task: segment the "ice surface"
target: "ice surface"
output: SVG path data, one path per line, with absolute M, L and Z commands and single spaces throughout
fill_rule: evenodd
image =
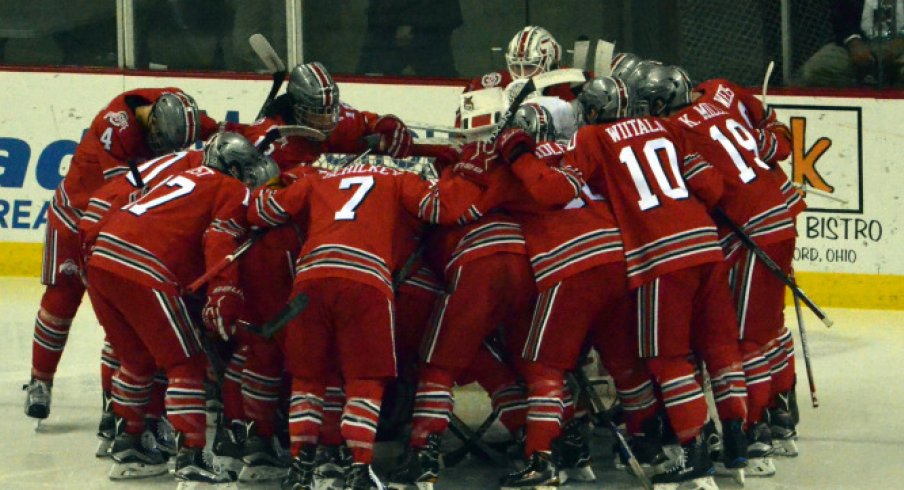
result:
M 746 489 L 904 488 L 904 370 L 904 311 L 828 310 L 836 325 L 828 330 L 813 316 L 806 312 L 809 341 L 821 408 L 811 409 L 802 358 L 798 348 L 798 399 L 801 406 L 800 457 L 776 460 L 777 476 L 767 479 L 748 479 Z M 51 415 L 37 434 L 33 422 L 24 415 L 22 384 L 28 382 L 34 317 L 42 290 L 36 278 L 0 278 L 1 330 L 9 335 L 0 345 L 0 358 L 5 360 L 0 369 L 0 489 L 41 488 L 102 489 L 111 488 L 175 488 L 174 482 L 166 477 L 139 481 L 111 483 L 106 477 L 110 462 L 94 458 L 96 425 L 100 415 L 99 356 L 103 336 L 86 300 L 76 319 L 55 381 Z M 466 460 L 461 464 L 444 472 L 436 489 L 495 489 L 498 477 L 507 471 L 476 460 Z M 595 467 L 600 483 L 565 486 L 574 489 L 607 488 L 636 488 L 633 479 L 611 467 L 611 438 L 604 434 L 595 438 Z M 477 424 L 488 407 L 481 395 L 461 396 L 460 411 L 465 420 Z M 383 447 L 378 469 L 385 469 L 397 447 Z M 740 488 L 732 480 L 718 479 L 722 488 Z M 794 311 L 790 307 L 786 313 L 789 325 L 794 325 Z

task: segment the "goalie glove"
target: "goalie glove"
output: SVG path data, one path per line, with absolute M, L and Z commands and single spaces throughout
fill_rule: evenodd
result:
M 374 125 L 374 133 L 380 134 L 381 138 L 379 147 L 380 151 L 393 157 L 400 158 L 406 157 L 409 155 L 412 142 L 412 136 L 406 125 L 398 118 L 392 115 L 387 115 L 379 118 Z
M 244 298 L 241 290 L 233 286 L 216 286 L 208 295 L 207 301 L 202 311 L 202 320 L 207 330 L 218 335 L 225 341 L 235 332 L 235 326 L 242 308 Z

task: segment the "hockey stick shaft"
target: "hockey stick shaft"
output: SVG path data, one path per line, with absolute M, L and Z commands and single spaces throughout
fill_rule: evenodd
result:
M 476 451 L 477 454 L 501 466 L 508 466 L 509 462 L 506 458 L 497 451 L 488 446 L 475 431 L 471 429 L 454 413 L 450 413 L 449 428 L 454 434 L 466 444 L 472 444 L 470 450 Z
M 265 37 L 259 33 L 251 36 L 248 41 L 252 49 L 265 65 L 272 73 L 272 84 L 268 95 L 258 113 L 257 118 L 262 117 L 267 107 L 276 96 L 285 78 L 287 72 L 285 64 L 272 47 Z
M 816 392 L 815 382 L 812 370 L 811 362 L 805 324 L 804 322 L 800 300 L 795 296 L 794 298 L 795 308 L 801 340 L 801 347 L 803 354 L 810 392 L 811 402 L 813 408 L 818 408 L 819 404 Z
M 594 415 L 600 424 L 608 427 L 616 438 L 620 455 L 628 464 L 632 472 L 646 490 L 653 490 L 653 486 L 624 437 L 612 420 L 605 405 L 593 389 L 584 371 L 580 367 L 566 374 L 566 378 L 570 379 L 572 384 L 579 389 L 576 391 L 588 397 Z
M 206 271 L 186 288 L 187 292 L 192 294 L 196 292 L 211 279 L 227 268 L 247 251 L 259 238 L 263 234 L 258 234 L 251 237 L 242 243 L 230 254 L 224 257 L 222 260 Z
M 475 442 L 469 439 L 459 448 L 444 454 L 443 457 L 443 461 L 446 466 L 454 466 L 460 462 L 475 446 Z M 474 437 L 480 440 L 489 429 L 498 417 L 498 412 L 494 410 L 477 429 L 474 433 Z
M 762 103 L 764 107 L 768 107 L 767 98 L 767 92 L 769 81 L 771 77 L 775 63 L 771 59 L 769 63 L 768 63 L 764 78 L 762 88 Z
M 794 280 L 788 277 L 776 263 L 753 240 L 741 227 L 732 221 L 721 209 L 715 208 L 712 213 L 717 219 L 727 225 L 732 231 L 750 251 L 754 253 L 772 273 L 789 287 L 795 297 L 800 298 L 807 306 L 827 327 L 831 327 L 833 322 L 824 311 L 809 298 L 797 285 Z
M 492 145 L 505 128 L 506 129 L 514 119 L 515 113 L 529 94 L 535 90 L 535 84 L 532 77 L 522 88 L 520 92 L 514 98 L 501 119 L 498 127 L 492 131 L 487 140 L 487 144 Z

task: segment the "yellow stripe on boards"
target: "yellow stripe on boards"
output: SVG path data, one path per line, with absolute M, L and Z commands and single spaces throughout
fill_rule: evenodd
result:
M 898 275 L 854 274 L 803 272 L 796 273 L 797 280 L 801 289 L 819 306 L 825 308 L 829 307 L 840 308 L 904 310 L 904 276 Z M 786 290 L 786 304 L 793 305 L 793 300 L 790 290 Z
M 40 278 L 42 265 L 43 243 L 30 243 L 0 242 L 0 276 L 31 276 Z

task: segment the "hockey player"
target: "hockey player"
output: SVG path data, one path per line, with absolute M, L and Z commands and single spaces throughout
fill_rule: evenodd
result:
M 36 319 L 33 347 L 31 381 L 26 387 L 25 414 L 41 420 L 49 415 L 53 379 L 67 339 L 70 326 L 84 293 L 79 267 L 80 246 L 76 228 L 91 196 L 105 181 L 129 171 L 130 165 L 180 149 L 215 132 L 219 127 L 215 121 L 200 112 L 194 100 L 177 87 L 132 90 L 119 95 L 97 114 L 77 147 L 67 174 L 54 193 L 45 236 L 42 282 L 46 287 Z
M 595 477 L 590 468 L 590 448 L 577 437 L 558 440 L 563 422 L 567 420 L 564 372 L 575 368 L 587 337 L 601 350 L 619 349 L 618 334 L 628 332 L 631 313 L 620 235 L 608 206 L 579 183 L 579 196 L 564 206 L 551 207 L 533 199 L 532 195 L 546 192 L 540 175 L 553 169 L 565 152 L 564 146 L 554 142 L 555 126 L 549 113 L 541 106 L 531 103 L 518 109 L 513 126 L 530 128 L 533 137 L 514 129 L 502 134 L 497 146 L 498 158 L 504 161 L 518 160 L 517 169 L 499 168 L 494 171 L 504 183 L 482 200 L 478 207 L 501 207 L 508 210 L 523 230 L 539 294 L 530 330 L 523 333 L 513 347 L 513 354 L 523 358 L 518 367 L 528 386 L 528 406 L 525 452 L 528 464 L 524 469 L 507 476 L 502 481 L 502 488 L 532 488 L 562 483 L 560 472 L 573 480 L 592 481 Z M 620 348 L 631 353 L 634 345 L 622 341 Z M 562 465 L 569 456 L 571 460 L 567 469 Z M 533 150 L 535 138 L 540 144 Z M 580 424 L 569 420 L 569 426 Z M 525 177 L 520 182 L 515 174 Z M 577 455 L 564 454 L 569 450 Z
M 167 414 L 177 433 L 176 480 L 218 483 L 231 480 L 230 476 L 218 473 L 202 456 L 205 440 L 204 380 L 206 363 L 203 345 L 182 299 L 183 288 L 235 249 L 236 239 L 244 233 L 246 209 L 250 195 L 247 187 L 256 187 L 276 175 L 276 166 L 258 153 L 244 138 L 232 132 L 217 134 L 204 151 L 204 165 L 171 176 L 141 198 L 109 214 L 101 224 L 97 237 L 91 245 L 87 268 L 88 291 L 94 310 L 113 348 L 124 354 L 113 382 L 113 407 L 116 418 L 116 435 L 110 452 L 114 461 L 110 479 L 134 478 L 166 473 L 166 462 L 156 448 L 142 444 L 143 418 L 153 375 L 158 366 L 165 371 L 169 382 L 166 397 Z M 236 286 L 235 267 L 225 269 L 208 284 L 207 301 L 202 315 L 205 326 L 212 332 L 226 338 L 231 333 L 242 303 L 242 292 Z
M 313 134 L 321 133 L 319 137 L 296 137 L 278 140 L 264 151 L 284 169 L 300 164 L 312 164 L 322 153 L 343 153 L 358 154 L 369 147 L 364 137 L 375 134 L 380 136 L 380 141 L 374 152 L 395 157 L 405 157 L 409 155 L 412 140 L 411 133 L 398 117 L 357 110 L 340 101 L 340 89 L 326 69 L 319 61 L 298 65 L 291 71 L 286 93 L 274 99 L 265 109 L 264 117 L 246 129 L 245 136 L 256 145 L 273 126 L 287 124 L 306 126 L 314 130 Z
M 392 275 L 397 266 L 393 252 L 393 240 L 403 212 L 427 222 L 454 222 L 479 195 L 479 187 L 460 179 L 430 184 L 410 173 L 369 165 L 352 165 L 322 174 L 319 178 L 301 179 L 281 190 L 263 190 L 248 213 L 251 223 L 258 226 L 272 226 L 292 220 L 305 224 L 307 238 L 297 263 L 293 295 L 305 294 L 309 299 L 306 309 L 290 323 L 285 332 L 286 365 L 293 378 L 289 420 L 293 461 L 287 487 L 310 489 L 327 379 L 333 366 L 339 368 L 344 379 L 346 400 L 341 422 L 341 431 L 354 461 L 346 474 L 345 488 L 369 489 L 376 477 L 370 468 L 377 421 L 385 382 L 396 375 L 394 335 Z
M 774 114 L 749 92 L 725 79 L 710 80 L 691 88 L 685 74 L 679 68 L 663 66 L 649 72 L 638 81 L 637 92 L 655 111 L 667 114 L 687 130 L 693 147 L 707 158 L 722 174 L 726 190 L 718 205 L 728 218 L 738 225 L 789 274 L 796 235 L 792 214 L 768 163 L 787 157 L 790 150 L 785 134 L 788 128 L 775 120 Z M 740 336 L 750 397 L 748 420 L 751 456 L 756 462 L 750 474 L 768 476 L 776 471 L 767 457 L 771 452 L 768 430 L 764 422 L 767 407 L 778 392 L 785 394 L 793 388 L 793 368 L 789 369 L 784 337 L 787 332 L 783 322 L 784 284 L 761 264 L 757 268 L 755 255 L 745 248 L 724 224 L 719 231 L 726 257 L 726 268 L 732 269 Z M 784 448 L 795 454 L 793 421 L 777 416 L 778 425 L 773 430 Z M 772 389 L 771 377 L 775 377 L 776 389 Z
M 694 377 L 694 367 L 687 359 L 691 352 L 692 322 L 706 307 L 714 285 L 709 279 L 712 268 L 722 260 L 715 227 L 706 212 L 706 207 L 714 204 L 721 194 L 721 183 L 708 163 L 698 155 L 687 152 L 680 131 L 669 122 L 641 116 L 582 127 L 568 146 L 573 149 L 565 155 L 564 164 L 577 170 L 593 191 L 609 201 L 622 235 L 627 265 L 627 280 L 637 302 L 637 351 L 661 388 L 661 394 L 670 423 L 681 444 L 683 454 L 667 472 L 653 477 L 654 484 L 669 484 L 691 481 L 706 488 L 716 487 L 711 477 L 713 468 L 700 433 L 708 412 L 701 387 Z M 564 205 L 578 195 L 579 186 L 549 185 L 547 201 Z M 630 104 L 628 88 L 619 79 L 609 79 L 606 85 L 612 87 L 611 96 Z M 690 194 L 688 186 L 699 187 L 705 204 Z M 570 182 L 574 179 L 560 173 L 557 181 Z

